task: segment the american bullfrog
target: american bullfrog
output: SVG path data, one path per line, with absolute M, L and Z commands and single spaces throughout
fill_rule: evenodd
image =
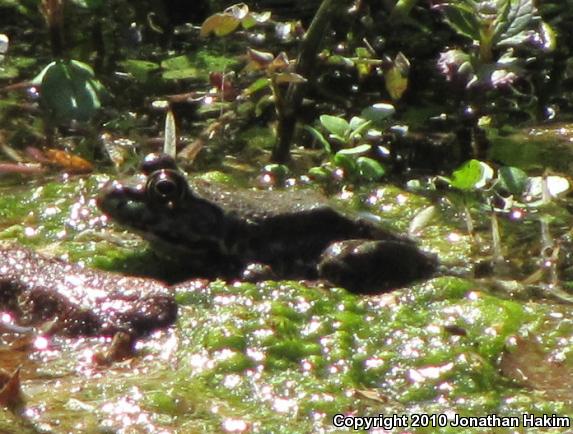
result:
M 149 154 L 141 165 L 141 173 L 127 180 L 112 180 L 104 186 L 97 199 L 97 206 L 114 221 L 140 234 L 161 250 L 171 255 L 183 257 L 191 275 L 212 277 L 239 278 L 253 269 L 270 269 L 274 278 L 323 279 L 357 293 L 379 293 L 403 286 L 432 275 L 438 263 L 435 256 L 421 251 L 411 239 L 391 233 L 365 218 L 348 216 L 334 209 L 323 196 L 313 190 L 284 191 L 242 190 L 198 180 L 190 182 L 178 168 L 173 158 L 163 154 Z

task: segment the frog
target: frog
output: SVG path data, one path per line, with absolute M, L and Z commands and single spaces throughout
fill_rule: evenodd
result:
M 438 268 L 437 255 L 421 250 L 414 241 L 406 236 L 391 232 L 365 216 L 353 215 L 338 209 L 321 193 L 312 189 L 286 190 L 244 189 L 200 179 L 189 179 L 178 166 L 174 158 L 162 153 L 151 153 L 144 158 L 138 173 L 125 179 L 111 179 L 101 189 L 96 200 L 97 206 L 110 220 L 148 240 L 154 250 L 164 255 L 182 258 L 190 276 L 219 277 L 230 281 L 248 277 L 256 281 L 258 275 L 276 280 L 320 280 L 358 294 L 377 294 L 387 292 L 431 277 Z

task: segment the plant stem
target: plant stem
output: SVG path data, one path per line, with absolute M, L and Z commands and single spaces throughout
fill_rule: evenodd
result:
M 277 109 L 278 120 L 277 135 L 277 142 L 273 150 L 272 157 L 273 162 L 284 163 L 290 158 L 290 148 L 294 135 L 298 113 L 304 93 L 305 83 L 290 83 L 283 98 L 278 98 Z M 310 25 L 305 35 L 301 45 L 295 71 L 310 81 L 313 68 L 323 37 L 329 26 L 333 11 L 343 6 L 349 0 L 323 0 Z

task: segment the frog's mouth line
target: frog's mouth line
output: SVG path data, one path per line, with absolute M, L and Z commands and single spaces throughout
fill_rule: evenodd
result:
M 116 181 L 111 181 L 104 185 L 96 200 L 97 207 L 107 216 L 120 225 L 128 228 L 155 245 L 168 251 L 175 249 L 188 255 L 199 256 L 214 249 L 221 250 L 220 240 L 216 237 L 210 237 L 203 235 L 193 236 L 193 232 L 189 228 L 185 220 L 178 221 L 177 216 L 173 215 L 168 216 L 155 207 L 150 207 L 145 188 L 128 186 Z

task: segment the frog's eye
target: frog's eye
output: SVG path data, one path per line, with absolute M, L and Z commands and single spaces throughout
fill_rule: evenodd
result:
M 181 174 L 173 170 L 164 169 L 164 170 L 155 171 L 149 178 L 147 182 L 146 191 L 149 198 L 152 202 L 170 203 L 172 204 L 183 197 L 187 188 L 187 183 Z
M 178 170 L 175 162 L 174 158 L 166 154 L 160 153 L 149 153 L 145 158 L 141 166 L 141 170 L 145 175 L 149 175 L 156 171 L 164 169 Z

